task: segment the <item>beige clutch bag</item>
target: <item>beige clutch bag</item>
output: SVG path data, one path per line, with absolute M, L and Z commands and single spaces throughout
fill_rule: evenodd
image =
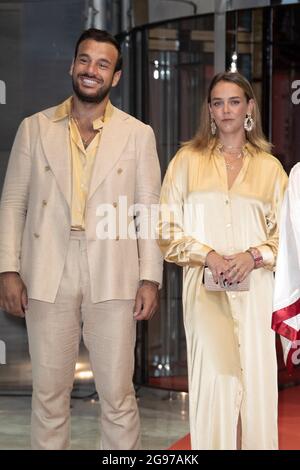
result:
M 242 282 L 238 283 L 234 283 L 230 286 L 227 280 L 226 282 L 224 278 L 220 280 L 217 285 L 215 282 L 211 271 L 208 267 L 204 267 L 204 284 L 206 289 L 210 291 L 249 291 L 250 285 L 250 276 L 247 276 Z

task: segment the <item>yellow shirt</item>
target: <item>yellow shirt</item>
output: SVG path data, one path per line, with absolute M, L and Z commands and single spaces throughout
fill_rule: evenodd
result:
M 70 97 L 59 106 L 56 112 L 55 119 L 69 118 L 70 143 L 72 166 L 72 188 L 71 211 L 71 224 L 72 230 L 85 230 L 85 212 L 87 196 L 97 150 L 99 146 L 102 131 L 104 123 L 112 116 L 113 108 L 109 101 L 106 107 L 104 118 L 98 118 L 93 121 L 93 128 L 98 132 L 86 148 L 84 147 L 79 130 L 75 121 L 71 116 L 71 109 L 72 97 Z

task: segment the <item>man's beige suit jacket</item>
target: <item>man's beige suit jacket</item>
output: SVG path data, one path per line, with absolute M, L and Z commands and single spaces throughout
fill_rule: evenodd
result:
M 11 153 L 1 199 L 0 214 L 0 272 L 13 271 L 19 272 L 27 287 L 29 298 L 54 303 L 62 275 L 69 243 L 71 224 L 70 210 L 71 196 L 71 159 L 69 141 L 68 118 L 54 121 L 56 107 L 52 107 L 23 120 L 18 130 Z M 149 207 L 158 204 L 161 178 L 154 136 L 152 128 L 114 107 L 112 117 L 104 126 L 96 157 L 87 200 L 85 221 L 92 301 L 97 302 L 115 299 L 134 299 L 140 280 L 147 279 L 162 283 L 162 258 L 155 239 L 132 238 L 132 227 L 139 218 L 130 208 L 134 203 Z M 112 214 L 117 217 L 116 229 L 106 239 L 102 232 L 107 228 L 105 222 L 112 218 Z M 124 232 L 124 217 L 131 229 L 130 238 Z M 155 212 L 149 210 L 149 221 Z M 123 213 L 126 200 L 128 212 Z

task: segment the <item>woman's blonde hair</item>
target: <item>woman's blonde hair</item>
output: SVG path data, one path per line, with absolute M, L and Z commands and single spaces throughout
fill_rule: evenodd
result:
M 223 72 L 214 76 L 209 86 L 207 96 L 202 107 L 200 125 L 198 130 L 193 138 L 185 144 L 196 150 L 203 150 L 209 148 L 213 150 L 217 144 L 217 133 L 214 137 L 211 132 L 211 120 L 209 106 L 211 99 L 211 94 L 214 87 L 220 82 L 228 82 L 236 84 L 244 91 L 247 102 L 251 99 L 253 100 L 254 104 L 252 115 L 254 122 L 254 128 L 250 131 L 245 131 L 247 140 L 259 151 L 271 152 L 272 144 L 268 142 L 263 133 L 261 125 L 261 120 L 259 108 L 252 88 L 248 80 L 244 76 L 237 72 Z

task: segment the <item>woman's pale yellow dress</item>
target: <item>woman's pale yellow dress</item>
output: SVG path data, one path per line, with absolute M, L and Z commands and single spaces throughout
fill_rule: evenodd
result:
M 223 156 L 218 149 L 200 153 L 186 147 L 180 150 L 169 165 L 164 181 L 161 196 L 161 217 L 159 227 L 159 243 L 166 260 L 183 266 L 183 303 L 188 359 L 191 440 L 193 449 L 235 449 L 237 440 L 237 424 L 240 415 L 242 427 L 242 449 L 278 449 L 277 414 L 277 369 L 274 333 L 271 329 L 273 274 L 278 244 L 277 222 L 279 210 L 287 182 L 287 176 L 278 160 L 269 154 L 257 151 L 248 143 L 245 148 L 243 166 L 230 190 L 227 185 L 227 172 Z M 223 256 L 245 251 L 250 247 L 258 247 L 263 256 L 265 267 L 251 271 L 250 291 L 244 292 L 212 292 L 205 289 L 203 282 L 203 267 L 206 255 L 212 248 Z

